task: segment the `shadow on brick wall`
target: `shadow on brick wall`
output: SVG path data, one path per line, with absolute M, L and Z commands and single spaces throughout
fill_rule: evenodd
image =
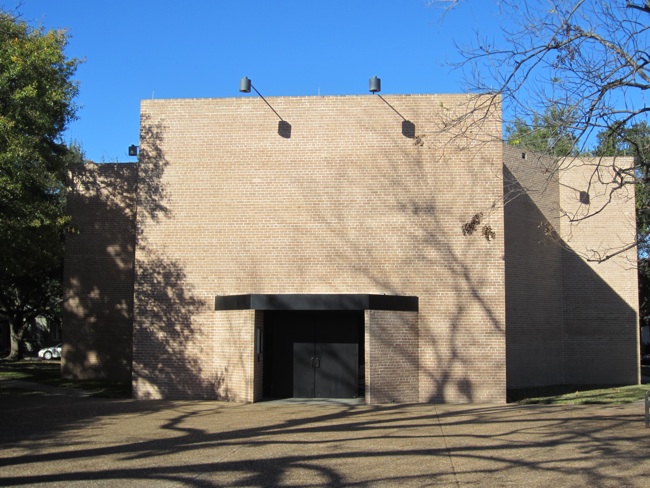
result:
M 164 173 L 170 164 L 162 148 L 164 137 L 164 126 L 161 121 L 153 122 L 147 115 L 142 115 L 140 128 L 141 132 L 140 137 L 141 149 L 138 161 L 138 184 L 137 195 L 138 221 L 149 221 L 157 224 L 164 218 L 171 218 L 171 211 L 168 206 L 169 192 L 163 181 Z M 142 236 L 142 229 L 138 227 L 138 236 Z
M 198 360 L 190 356 L 188 345 L 193 339 L 192 317 L 208 304 L 192 294 L 182 265 L 148 243 L 141 231 L 143 225 L 155 225 L 172 216 L 167 204 L 169 195 L 163 181 L 163 175 L 169 163 L 161 148 L 163 126 L 145 121 L 142 125 L 142 149 L 138 164 L 87 164 L 74 169 L 70 179 L 69 209 L 78 232 L 66 241 L 63 376 L 81 378 L 131 379 L 133 372 L 144 390 L 143 397 L 155 397 L 162 393 L 169 397 L 183 396 L 191 386 L 192 391 L 207 391 L 210 386 L 202 382 Z M 134 287 L 137 300 L 134 304 Z
M 135 271 L 135 296 L 133 338 L 133 374 L 134 394 L 139 398 L 151 398 L 214 397 L 214 382 L 204 379 L 201 366 L 205 361 L 195 355 L 196 348 L 192 347 L 196 340 L 197 330 L 194 321 L 197 315 L 209 308 L 206 301 L 196 296 L 187 281 L 185 269 L 179 261 L 168 256 L 164 250 L 154 247 L 145 237 L 145 230 L 173 217 L 167 203 L 170 195 L 163 179 L 164 174 L 169 162 L 162 148 L 164 137 L 164 127 L 161 122 L 156 122 L 143 118 L 141 125 L 141 148 L 138 177 L 138 194 L 137 241 Z
M 464 235 L 462 225 L 450 225 L 450 212 L 446 198 L 452 198 L 463 203 L 463 207 L 454 210 L 468 217 L 476 213 L 482 213 L 483 226 L 499 225 L 500 220 L 496 203 L 500 197 L 501 187 L 493 184 L 501 179 L 490 173 L 496 170 L 485 160 L 485 153 L 475 147 L 465 156 L 467 141 L 443 127 L 438 136 L 447 140 L 435 164 L 449 168 L 447 176 L 444 169 L 438 177 L 452 176 L 468 185 L 461 193 L 437 195 L 433 192 L 424 198 L 417 198 L 417 180 L 431 178 L 426 166 L 432 164 L 428 157 L 421 156 L 416 163 L 418 177 L 402 192 L 397 203 L 404 217 L 414 223 L 413 246 L 420 250 L 415 259 L 419 261 L 419 267 L 428 272 L 423 281 L 428 289 L 428 305 L 435 316 L 429 316 L 428 323 L 420 325 L 421 363 L 420 371 L 421 387 L 420 400 L 437 403 L 476 402 L 505 402 L 505 326 L 502 305 L 502 249 L 503 235 L 488 240 L 481 234 Z M 473 163 L 466 166 L 464 174 L 458 174 L 451 161 L 458 157 L 471 159 Z M 422 138 L 417 143 L 421 151 L 433 151 L 433 141 Z M 494 141 L 489 139 L 477 141 L 477 146 L 493 147 Z M 440 289 L 437 284 L 439 280 L 445 280 Z M 436 291 L 444 292 L 438 297 Z
M 406 134 L 392 133 L 384 136 L 391 144 L 384 157 L 378 160 L 376 172 L 369 177 L 358 177 L 356 164 L 350 163 L 343 178 L 360 182 L 360 195 L 366 193 L 376 198 L 367 203 L 361 198 L 358 205 L 365 205 L 365 219 L 353 225 L 341 224 L 350 220 L 350 207 L 329 205 L 318 214 L 320 240 L 327 243 L 333 242 L 331 252 L 337 263 L 362 276 L 374 292 L 397 295 L 416 295 L 420 297 L 419 354 L 415 355 L 391 342 L 391 336 L 375 338 L 394 354 L 401 355 L 400 361 L 420 372 L 419 400 L 423 402 L 504 402 L 506 397 L 505 384 L 505 328 L 502 297 L 502 253 L 498 250 L 504 236 L 493 242 L 478 235 L 464 237 L 460 223 L 455 227 L 450 226 L 449 189 L 431 182 L 433 177 L 449 177 L 452 189 L 457 177 L 467 182 L 466 194 L 456 196 L 467 203 L 467 215 L 484 210 L 486 223 L 490 223 L 490 212 L 498 213 L 492 206 L 501 197 L 500 162 L 491 169 L 497 174 L 492 186 L 487 187 L 488 196 L 471 190 L 471 183 L 485 180 L 486 165 L 479 160 L 467 174 L 457 175 L 457 168 L 432 170 L 431 164 L 443 168 L 450 164 L 447 151 L 457 157 L 465 148 L 451 148 L 456 141 L 441 128 L 439 134 L 417 134 L 412 123 Z M 445 151 L 434 147 L 439 137 L 450 141 Z M 385 241 L 368 244 L 368 235 Z M 494 140 L 478 141 L 493 146 Z M 376 232 L 386 227 L 385 237 Z M 434 187 L 447 193 L 436 194 Z M 474 256 L 464 254 L 468 247 Z M 427 194 L 422 188 L 428 185 L 430 190 Z M 375 197 L 383 191 L 382 199 Z M 389 214 L 395 210 L 396 219 Z
M 607 263 L 590 266 L 554 229 L 560 225 L 560 210 L 554 195 L 555 204 L 541 209 L 510 169 L 504 165 L 504 193 L 513 196 L 505 207 L 505 226 L 508 237 L 506 244 L 507 375 L 509 388 L 571 384 L 636 384 L 638 379 L 636 312 L 595 270 Z M 545 189 L 537 188 L 535 198 L 544 203 L 547 191 L 558 193 L 558 181 L 554 182 L 555 190 L 547 180 Z M 617 266 L 624 277 L 636 279 L 631 262 L 624 266 Z M 603 245 L 600 240 L 610 238 L 594 229 L 593 246 Z M 611 265 L 605 273 L 620 281 L 621 276 L 613 275 Z M 533 182 L 535 187 L 542 187 L 538 182 Z M 522 177 L 530 179 L 524 172 Z
M 186 282 L 186 275 L 182 265 L 159 252 L 145 247 L 140 243 L 138 249 L 134 336 L 134 360 L 133 365 L 135 394 L 140 398 L 177 398 L 193 395 L 197 397 L 210 397 L 213 386 L 202 380 L 200 363 L 199 359 L 191 354 L 193 342 L 196 334 L 193 323 L 194 315 L 206 309 L 207 303 L 203 300 L 194 296 Z
M 129 379 L 131 372 L 131 351 L 133 304 L 133 266 L 135 243 L 135 195 L 137 168 L 132 164 L 87 164 L 74 167 L 69 177 L 68 211 L 72 217 L 76 232 L 66 236 L 64 275 L 63 342 L 62 373 L 64 377 L 83 378 Z

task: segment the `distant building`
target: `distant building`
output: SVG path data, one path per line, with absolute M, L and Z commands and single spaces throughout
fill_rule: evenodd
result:
M 575 383 L 632 384 L 639 382 L 639 334 L 635 250 L 626 250 L 600 264 L 586 260 L 595 253 L 619 248 L 635 238 L 633 186 L 610 192 L 620 181 L 610 160 L 596 167 L 596 160 L 565 160 L 556 173 L 545 159 L 501 144 L 502 122 L 499 107 L 480 108 L 473 97 L 462 95 L 422 95 L 414 96 L 284 97 L 268 99 L 279 118 L 258 98 L 142 101 L 139 164 L 84 165 L 71 174 L 69 208 L 81 233 L 70 237 L 66 246 L 63 373 L 72 377 L 132 377 L 135 398 L 206 398 L 254 402 L 266 397 L 364 397 L 367 403 L 406 402 L 505 402 L 507 388 Z M 588 219 L 570 222 L 566 214 L 579 217 L 602 206 L 603 210 Z M 466 114 L 464 127 L 447 124 Z

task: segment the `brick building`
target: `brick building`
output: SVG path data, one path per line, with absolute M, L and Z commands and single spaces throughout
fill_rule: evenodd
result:
M 81 232 L 69 238 L 66 248 L 63 374 L 78 377 L 131 377 L 136 398 L 211 398 L 254 402 L 266 397 L 365 397 L 366 402 L 504 402 L 507 387 L 579 383 L 638 383 L 639 377 L 636 277 L 633 248 L 599 265 L 587 260 L 595 252 L 614 249 L 634 239 L 634 197 L 625 187 L 611 194 L 611 202 L 589 220 L 569 219 L 601 207 L 619 177 L 611 168 L 631 161 L 566 160 L 559 171 L 549 173 L 549 161 L 502 145 L 500 108 L 466 95 L 422 95 L 414 96 L 285 97 L 268 99 L 277 115 L 258 98 L 142 101 L 139 164 L 84 165 L 71 174 L 69 208 Z M 461 118 L 463 126 L 448 124 Z

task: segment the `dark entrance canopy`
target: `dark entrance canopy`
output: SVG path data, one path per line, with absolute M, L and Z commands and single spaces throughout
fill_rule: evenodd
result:
M 242 295 L 216 296 L 215 301 L 215 310 L 279 310 L 338 310 L 342 311 L 363 310 L 377 310 L 417 312 L 419 307 L 418 297 L 412 296 L 379 295 L 367 294 L 246 294 Z

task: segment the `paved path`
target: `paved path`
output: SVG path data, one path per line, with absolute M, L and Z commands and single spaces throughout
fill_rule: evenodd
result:
M 0 486 L 115 486 L 124 482 L 131 486 L 265 486 L 354 486 L 359 487 L 382 486 L 535 486 L 554 487 L 574 486 L 613 487 L 650 485 L 650 429 L 644 428 L 643 405 L 569 407 L 498 405 L 413 405 L 377 407 L 331 403 L 261 403 L 249 405 L 202 401 L 133 401 L 54 396 L 43 397 L 2 395 L 0 401 Z

